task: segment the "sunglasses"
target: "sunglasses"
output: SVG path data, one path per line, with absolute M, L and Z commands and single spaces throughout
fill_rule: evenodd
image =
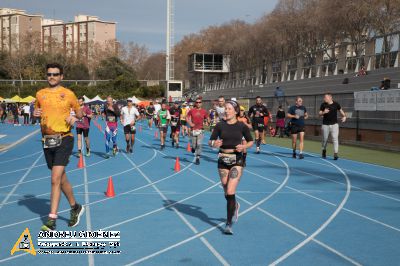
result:
M 196 103 L 203 103 L 200 101 L 196 101 Z
M 56 77 L 62 75 L 59 73 L 47 73 L 47 77 L 55 76 Z

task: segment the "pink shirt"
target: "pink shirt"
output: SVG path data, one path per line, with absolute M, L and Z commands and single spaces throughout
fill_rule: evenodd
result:
M 89 117 L 85 116 L 83 118 L 82 116 L 82 121 L 80 121 L 76 122 L 76 127 L 79 128 L 87 129 L 90 128 L 90 121 Z M 84 105 L 82 109 L 83 114 L 90 115 L 92 114 L 92 112 L 89 107 L 88 107 Z

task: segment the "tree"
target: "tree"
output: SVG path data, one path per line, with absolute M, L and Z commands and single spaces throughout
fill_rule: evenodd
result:
M 95 70 L 95 74 L 98 79 L 109 79 L 113 80 L 122 75 L 135 79 L 135 74 L 133 68 L 127 64 L 117 57 L 113 56 L 102 60 L 101 61 L 99 65 Z

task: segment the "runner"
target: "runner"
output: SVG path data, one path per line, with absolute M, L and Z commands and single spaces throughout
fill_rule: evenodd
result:
M 339 110 L 342 116 L 341 121 L 342 123 L 346 122 L 346 115 L 339 103 L 333 101 L 331 92 L 324 95 L 324 101 L 320 107 L 319 115 L 323 117 L 322 128 L 323 137 L 322 142 L 322 157 L 326 159 L 326 149 L 329 136 L 331 134 L 334 147 L 334 160 L 338 160 L 339 143 L 338 139 L 339 133 L 339 127 L 337 117 L 337 111 Z
M 135 140 L 136 128 L 135 123 L 136 125 L 136 121 L 140 116 L 140 115 L 136 107 L 133 106 L 133 101 L 130 97 L 127 100 L 127 106 L 123 107 L 121 110 L 120 120 L 124 128 L 125 139 L 127 144 L 126 148 L 126 152 L 128 153 L 132 153 Z
M 179 103 L 176 101 L 175 101 L 173 106 L 169 111 L 171 116 L 171 120 L 170 125 L 171 123 L 172 144 L 172 147 L 174 147 L 174 143 L 177 150 L 179 147 L 179 137 L 180 129 L 181 123 L 180 125 L 182 111 L 180 107 L 179 108 Z
M 161 107 L 161 108 L 157 114 L 157 118 L 160 132 L 160 137 L 161 149 L 162 151 L 165 147 L 165 142 L 168 129 L 168 125 L 171 119 L 171 116 L 168 110 L 167 109 L 167 103 L 163 101 Z
M 264 120 L 264 116 L 268 116 L 269 114 L 268 110 L 267 109 L 262 103 L 261 97 L 257 95 L 256 100 L 256 104 L 251 107 L 248 114 L 249 116 L 252 120 L 252 126 L 255 134 L 256 146 L 256 153 L 260 153 L 260 148 L 262 137 L 263 132 L 265 129 Z
M 218 121 L 218 115 L 216 110 L 217 106 L 214 102 L 213 109 L 212 107 L 209 111 L 210 123 L 210 129 L 211 133 L 217 123 Z
M 269 129 L 268 123 L 271 122 L 271 123 L 273 122 L 272 118 L 272 114 L 268 111 L 267 104 L 265 103 L 263 103 L 267 111 L 264 114 L 264 130 L 262 134 L 261 135 L 262 139 L 262 143 L 265 144 L 266 144 L 266 141 L 267 129 Z M 274 135 L 273 132 L 272 133 L 270 129 L 270 135 L 272 136 Z
M 218 99 L 218 103 L 216 107 L 215 108 L 217 115 L 217 122 L 221 122 L 220 121 L 225 119 L 225 100 L 224 96 L 219 96 Z
M 253 145 L 253 139 L 248 126 L 237 119 L 240 112 L 238 102 L 230 100 L 225 103 L 225 119 L 217 124 L 210 137 L 209 144 L 212 147 L 219 148 L 218 161 L 218 169 L 222 186 L 224 190 L 224 194 L 227 201 L 227 219 L 224 234 L 233 234 L 232 227 L 232 220 L 236 222 L 238 218 L 238 214 L 240 206 L 235 197 L 236 190 L 243 172 L 244 163 L 243 158 L 243 152 Z M 244 137 L 246 144 L 241 144 Z
M 90 156 L 90 143 L 89 136 L 90 122 L 93 116 L 92 112 L 88 106 L 84 105 L 84 98 L 79 96 L 78 101 L 83 116 L 82 119 L 77 121 L 76 124 L 76 131 L 78 139 L 77 141 L 79 157 L 81 155 L 82 145 L 82 133 L 85 139 L 86 149 L 86 156 Z
M 237 120 L 243 123 L 250 129 L 252 128 L 251 121 L 250 119 L 245 112 L 245 108 L 242 106 L 240 106 L 240 113 L 238 117 L 237 116 Z M 243 166 L 246 166 L 247 150 L 248 149 L 244 149 L 243 152 Z M 245 139 L 243 137 L 242 144 L 244 145 L 248 144 L 247 143 Z
M 200 164 L 200 157 L 202 149 L 202 143 L 204 136 L 204 119 L 209 120 L 209 117 L 206 110 L 202 108 L 202 101 L 199 97 L 195 103 L 196 103 L 196 107 L 190 110 L 187 115 L 188 123 L 191 126 L 192 130 L 192 153 L 195 153 L 195 164 L 198 165 Z
M 112 139 L 113 144 L 113 148 L 112 148 L 114 157 L 118 152 L 117 142 L 118 124 L 118 117 L 120 116 L 120 112 L 119 107 L 115 104 L 114 104 L 112 96 L 108 96 L 107 99 L 103 112 L 103 116 L 105 120 L 106 124 L 105 132 L 106 144 L 105 142 L 106 150 L 106 157 L 110 157 L 110 143 Z
M 159 127 L 159 123 L 158 125 L 159 121 L 157 115 L 158 113 L 161 109 L 161 105 L 160 105 L 158 100 L 155 100 L 154 109 L 155 110 L 154 115 L 154 119 L 156 127 Z
M 30 115 L 30 108 L 28 104 L 25 104 L 23 107 L 23 113 L 24 121 L 24 125 L 29 125 Z
M 155 113 L 155 109 L 153 103 L 154 102 L 150 102 L 149 106 L 146 109 L 146 115 L 148 122 L 148 126 L 151 130 L 152 126 L 154 119 Z
M 278 110 L 276 116 L 276 121 L 275 136 L 277 136 L 279 129 L 279 138 L 283 138 L 284 135 L 285 121 L 286 114 L 281 105 L 279 105 Z
M 191 109 L 192 110 L 194 108 L 194 104 L 193 102 L 189 102 L 189 106 L 187 111 L 186 118 L 187 122 L 188 136 L 192 136 L 192 129 L 189 123 L 188 122 L 187 115 Z
M 56 63 L 46 65 L 47 75 L 48 87 L 38 91 L 36 95 L 36 101 L 34 115 L 41 118 L 41 130 L 43 138 L 43 150 L 47 165 L 51 172 L 50 212 L 48 217 L 48 221 L 40 228 L 44 231 L 51 231 L 56 229 L 56 223 L 58 208 L 62 191 L 71 206 L 70 219 L 67 226 L 73 227 L 77 226 L 84 211 L 84 207 L 76 202 L 73 192 L 72 187 L 67 178 L 65 170 L 72 152 L 74 140 L 71 131 L 71 127 L 76 121 L 82 117 L 82 112 L 79 107 L 77 99 L 75 95 L 72 91 L 61 86 L 61 82 L 63 78 L 63 70 L 62 66 Z M 71 107 L 75 111 L 77 119 L 69 114 Z
M 298 96 L 296 99 L 296 104 L 293 106 L 289 108 L 288 112 L 287 117 L 291 119 L 290 121 L 291 125 L 292 147 L 293 149 L 293 158 L 296 158 L 296 154 L 297 136 L 299 134 L 300 141 L 299 146 L 299 159 L 303 159 L 304 157 L 303 153 L 304 143 L 305 128 L 305 124 L 304 120 L 308 118 L 308 114 L 306 109 L 303 105 L 302 106 L 303 102 L 302 98 Z
M 182 105 L 181 112 L 181 116 L 180 120 L 181 128 L 182 129 L 181 132 L 182 137 L 188 136 L 189 134 L 188 130 L 187 123 L 186 119 L 187 113 L 189 109 L 186 102 L 185 101 Z

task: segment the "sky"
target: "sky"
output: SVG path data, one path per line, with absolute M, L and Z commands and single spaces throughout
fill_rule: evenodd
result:
M 112 21 L 117 22 L 117 37 L 118 41 L 125 43 L 132 41 L 142 45 L 146 45 L 152 53 L 165 50 L 166 14 L 167 0 L 70 0 L 0 0 L 0 7 L 13 8 L 26 10 L 29 14 L 42 14 L 46 18 L 54 18 L 66 21 L 72 21 L 77 14 L 81 14 L 97 16 L 106 21 Z M 240 19 L 250 23 L 254 22 L 264 14 L 272 11 L 278 0 L 173 0 L 175 13 L 175 43 L 182 39 L 187 34 L 199 32 L 200 30 L 212 25 L 219 25 L 234 19 Z

